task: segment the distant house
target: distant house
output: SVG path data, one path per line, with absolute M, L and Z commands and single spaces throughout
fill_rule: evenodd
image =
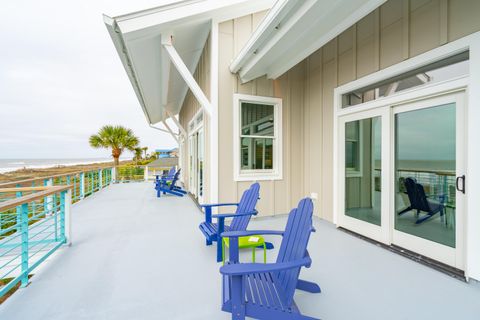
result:
M 158 154 L 157 158 L 168 158 L 173 157 L 177 158 L 178 156 L 178 148 L 173 148 L 175 149 L 157 149 L 154 151 Z

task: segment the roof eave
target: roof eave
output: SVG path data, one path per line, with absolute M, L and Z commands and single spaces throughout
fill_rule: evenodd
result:
M 110 17 L 104 14 L 103 17 L 104 22 L 113 42 L 121 61 L 128 76 L 141 107 L 146 119 L 149 124 L 153 124 L 146 108 L 143 95 L 136 76 L 135 71 L 130 61 L 130 57 L 124 41 L 122 33 L 119 29 L 115 18 Z

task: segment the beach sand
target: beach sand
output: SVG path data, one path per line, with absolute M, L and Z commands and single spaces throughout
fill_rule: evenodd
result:
M 10 182 L 29 179 L 42 177 L 46 177 L 56 175 L 73 172 L 86 171 L 98 168 L 111 167 L 113 166 L 113 161 L 111 162 L 92 163 L 90 164 L 76 165 L 66 166 L 68 165 L 60 166 L 56 166 L 47 168 L 29 169 L 27 168 L 0 174 L 0 183 Z M 132 161 L 121 161 L 120 164 L 128 164 L 132 163 Z

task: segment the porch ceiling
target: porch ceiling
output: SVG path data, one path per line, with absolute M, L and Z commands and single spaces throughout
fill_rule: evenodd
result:
M 220 21 L 230 19 L 239 15 L 267 9 L 273 4 L 273 0 L 235 0 L 231 1 L 211 0 L 190 0 L 112 18 L 105 15 L 104 21 L 131 82 L 141 106 L 149 124 L 157 123 L 169 117 L 165 111 L 167 110 L 174 115 L 178 114 L 188 90 L 186 83 L 172 64 L 166 51 L 162 46 L 162 36 L 166 40 L 172 36 L 172 43 L 181 58 L 189 70 L 193 74 L 200 58 L 211 28 L 211 20 Z
M 264 19 L 245 46 L 234 60 L 230 67 L 231 71 L 240 75 L 242 82 L 246 82 L 264 75 L 273 79 L 277 78 L 297 64 L 385 2 L 387 0 L 308 0 L 304 1 L 288 0 L 279 0 Z

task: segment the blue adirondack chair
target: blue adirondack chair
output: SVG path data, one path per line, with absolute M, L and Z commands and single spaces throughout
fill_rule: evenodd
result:
M 404 183 L 408 197 L 410 202 L 410 206 L 409 206 L 398 213 L 398 215 L 401 215 L 412 210 L 416 210 L 417 219 L 415 223 L 420 224 L 426 221 L 436 214 L 436 213 L 440 213 L 440 217 L 443 218 L 445 214 L 445 195 L 438 195 L 437 197 L 438 201 L 432 199 L 428 199 L 423 186 L 421 184 L 417 183 L 415 179 L 409 177 L 406 178 Z M 424 212 L 427 214 L 422 217 L 420 217 L 420 212 Z M 448 219 L 445 219 L 446 224 Z
M 180 168 L 175 174 L 171 182 L 169 183 L 168 184 L 167 180 L 162 179 L 156 182 L 156 184 L 155 188 L 157 192 L 157 197 L 161 197 L 161 194 L 169 194 L 181 197 L 188 193 L 180 188 L 181 187 L 176 186 L 177 181 L 180 174 Z
M 253 183 L 243 194 L 239 203 L 206 204 L 202 205 L 205 210 L 205 221 L 200 224 L 199 227 L 206 239 L 207 246 L 212 244 L 213 242 L 217 242 L 217 262 L 222 262 L 222 243 L 221 234 L 225 231 L 242 231 L 246 229 L 252 215 L 256 215 L 258 213 L 255 209 L 259 196 L 259 191 L 260 187 L 258 183 Z M 222 207 L 224 206 L 237 206 L 235 213 L 219 214 L 212 215 L 212 208 L 217 207 Z M 225 225 L 225 218 L 233 218 L 230 225 Z M 271 243 L 270 244 L 266 244 L 268 249 L 273 247 Z M 216 223 L 212 222 L 212 218 L 217 219 Z
M 174 165 L 168 172 L 169 173 L 161 175 L 157 174 L 156 176 L 155 183 L 154 181 L 154 186 L 161 180 L 172 181 L 175 175 L 176 171 L 176 169 Z M 180 168 L 179 170 L 181 170 Z
M 308 255 L 307 246 L 311 232 L 315 231 L 312 224 L 313 204 L 310 198 L 302 199 L 297 208 L 292 210 L 289 215 L 287 224 L 284 232 L 263 230 L 236 232 L 224 232 L 221 237 L 230 237 L 230 263 L 220 268 L 220 272 L 223 276 L 223 285 L 222 310 L 232 314 L 232 319 L 241 320 L 250 317 L 257 319 L 288 320 L 297 319 L 316 319 L 308 316 L 301 315 L 293 299 L 295 290 L 297 289 L 314 293 L 320 293 L 320 288 L 317 284 L 299 279 L 301 267 L 310 267 L 312 261 Z M 263 264 L 247 263 L 238 263 L 238 237 L 252 235 L 255 234 L 282 235 L 283 237 L 276 263 Z

